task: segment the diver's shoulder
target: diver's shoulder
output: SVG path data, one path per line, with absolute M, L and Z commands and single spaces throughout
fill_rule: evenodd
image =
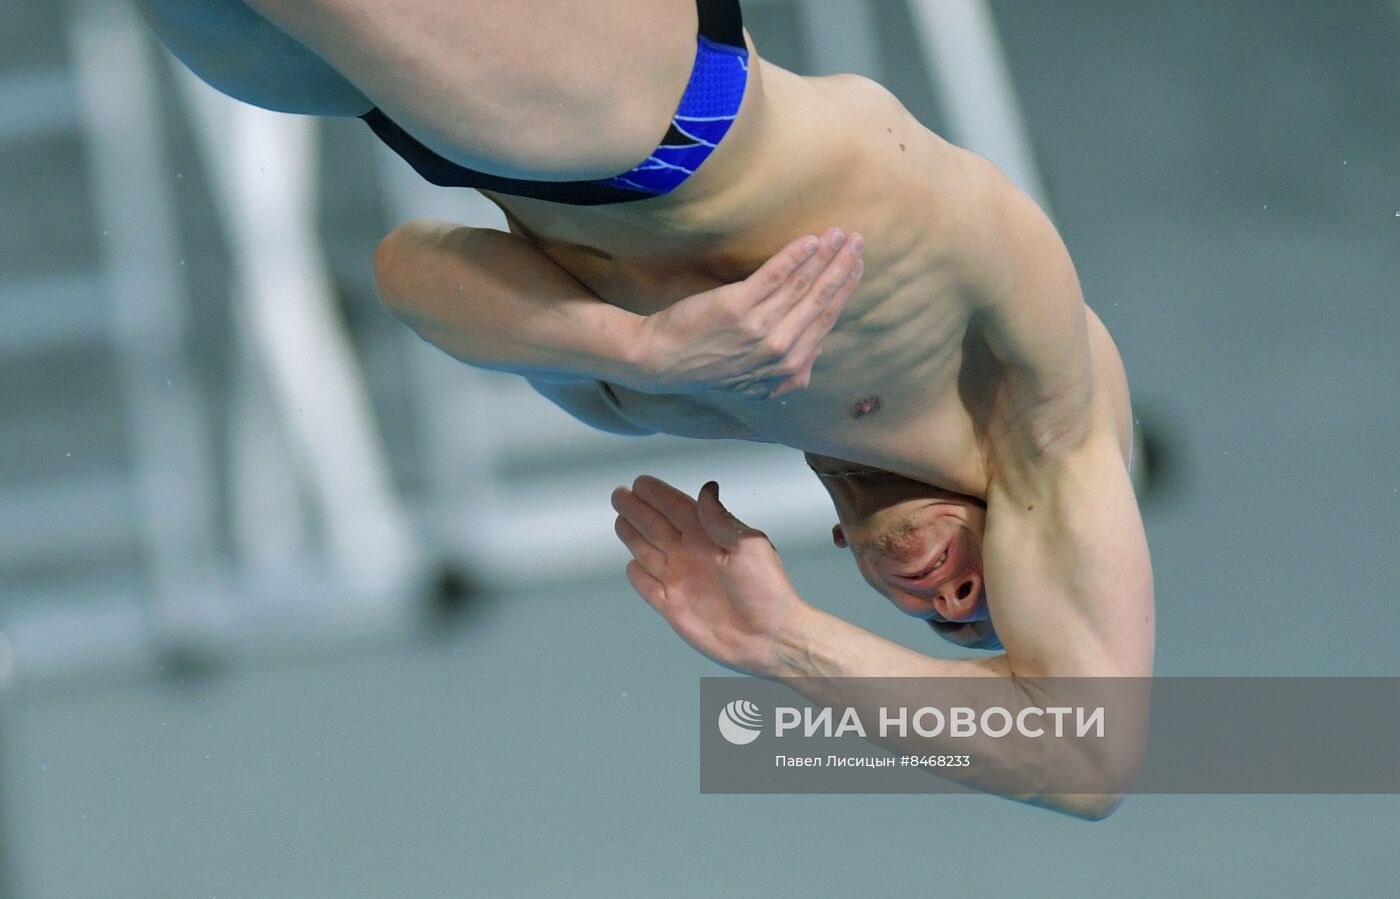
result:
M 1093 361 L 1096 398 L 1096 417 L 1105 429 L 1114 434 L 1125 460 L 1131 461 L 1134 426 L 1134 418 L 1130 389 L 1125 366 L 1119 349 L 1109 330 L 1096 313 L 1086 303 L 1085 312 L 1089 330 L 1090 348 Z
M 835 104 L 843 113 L 858 115 L 914 121 L 914 117 L 895 92 L 875 79 L 855 73 L 844 73 L 804 79 L 829 102 Z

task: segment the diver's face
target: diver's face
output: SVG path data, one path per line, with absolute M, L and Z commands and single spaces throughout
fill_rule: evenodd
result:
M 966 623 L 989 619 L 983 579 L 981 547 L 986 518 L 985 508 L 979 501 L 884 472 L 843 477 L 829 475 L 840 472 L 842 463 L 820 457 L 809 457 L 831 495 L 840 521 L 833 529 L 833 540 L 838 548 L 849 548 L 867 582 L 906 614 L 928 620 L 939 633 L 961 631 Z

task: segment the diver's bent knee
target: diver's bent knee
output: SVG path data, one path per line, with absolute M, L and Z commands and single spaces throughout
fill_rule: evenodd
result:
M 399 313 L 405 297 L 402 287 L 402 278 L 405 270 L 407 249 L 400 228 L 385 236 L 375 248 L 374 261 L 376 287 L 381 304 L 392 312 Z
M 422 292 L 413 288 L 421 283 L 421 277 L 428 255 L 440 242 L 446 233 L 456 227 L 443 222 L 425 219 L 415 219 L 400 225 L 382 239 L 376 247 L 374 258 L 376 285 L 381 304 L 397 315 L 411 314 L 415 307 L 415 298 Z

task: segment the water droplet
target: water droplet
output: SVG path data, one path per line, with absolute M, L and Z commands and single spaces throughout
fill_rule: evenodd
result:
M 65 457 L 67 458 L 71 458 L 72 456 L 72 452 L 70 451 L 65 453 Z
M 1347 160 L 1343 160 L 1342 165 L 1345 166 L 1349 165 L 1349 161 Z
M 176 176 L 177 180 L 179 180 L 183 178 L 183 173 L 177 173 Z
M 166 386 L 173 386 L 173 379 L 167 379 L 165 383 L 166 383 Z

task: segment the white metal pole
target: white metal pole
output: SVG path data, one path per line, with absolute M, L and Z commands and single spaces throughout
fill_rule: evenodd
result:
M 934 71 L 933 85 L 949 118 L 953 138 L 957 143 L 992 160 L 1025 192 L 1049 212 L 1048 198 L 992 12 L 986 0 L 908 0 L 913 19 Z
M 236 303 L 304 477 L 316 500 L 332 566 L 356 583 L 391 588 L 412 574 L 421 559 L 416 540 L 391 482 L 389 467 L 354 353 L 338 319 L 333 289 L 315 225 L 315 119 L 263 111 L 223 96 L 182 69 L 180 81 L 194 117 L 232 249 L 237 280 Z
M 208 636 L 226 612 L 215 576 L 211 447 L 207 423 L 183 354 L 188 328 L 180 278 L 174 204 L 156 100 L 154 76 L 144 28 L 129 5 L 79 0 L 69 30 L 98 223 L 101 228 L 102 269 L 111 311 L 111 328 L 126 397 L 138 505 L 131 512 L 142 520 L 155 603 L 153 624 L 164 638 L 197 640 Z

